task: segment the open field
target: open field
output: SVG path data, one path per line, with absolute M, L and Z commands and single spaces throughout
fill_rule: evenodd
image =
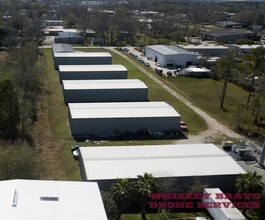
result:
M 220 98 L 222 90 L 223 85 L 223 81 L 216 81 L 212 79 L 201 79 L 186 77 L 166 77 L 161 79 L 169 86 L 180 93 L 183 96 L 195 105 L 222 123 L 233 129 L 237 128 L 236 127 L 237 121 L 236 117 L 239 107 L 247 102 L 248 92 L 244 90 L 240 87 L 231 83 L 228 84 L 227 91 L 225 99 L 224 109 L 220 108 Z M 257 128 L 253 126 L 247 125 L 246 128 L 254 130 Z M 262 128 L 258 131 L 264 134 L 265 130 Z

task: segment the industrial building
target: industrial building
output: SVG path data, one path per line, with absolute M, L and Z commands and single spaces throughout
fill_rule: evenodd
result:
M 71 52 L 67 53 L 54 53 L 54 65 L 55 69 L 58 69 L 59 65 L 88 65 L 111 64 L 112 62 L 112 57 L 110 53 L 104 52 Z
M 164 102 L 119 102 L 114 103 L 68 103 L 69 111 L 69 122 L 72 135 L 76 138 L 88 137 L 92 135 L 101 136 L 115 136 L 129 132 L 134 133 L 138 132 L 143 129 L 153 132 L 161 132 L 179 128 L 180 116 L 173 107 Z
M 241 45 L 231 44 L 229 45 L 228 46 L 230 51 L 235 51 L 239 53 L 251 53 L 253 49 L 255 49 L 259 47 L 263 47 L 264 49 L 264 45 Z
M 137 79 L 123 79 L 119 80 L 62 80 L 63 90 L 63 94 L 65 103 L 100 102 L 126 102 L 135 101 L 133 102 L 142 101 L 147 101 L 148 91 L 148 87 L 141 81 Z
M 105 147 L 101 146 L 91 147 L 83 147 L 79 148 L 80 155 L 79 160 L 80 173 L 83 181 L 97 181 L 101 190 L 105 190 L 110 188 L 111 184 L 115 182 L 117 178 L 122 179 L 127 178 L 132 179 L 136 179 L 138 175 L 143 175 L 145 172 L 153 174 L 155 178 L 168 178 L 178 186 L 184 183 L 189 184 L 196 178 L 209 187 L 217 187 L 221 189 L 225 192 L 233 193 L 234 191 L 236 177 L 245 172 L 228 154 L 213 144 L 184 144 L 180 145 L 169 145 L 123 146 L 111 146 Z
M 237 40 L 242 39 L 251 39 L 253 36 L 253 32 L 249 31 L 245 31 L 233 29 L 226 29 L 222 30 L 206 31 L 204 31 L 202 33 L 202 39 L 205 40 L 215 41 L 225 43 L 233 43 Z
M 68 32 L 59 32 L 57 37 L 56 35 L 54 39 L 55 41 L 55 43 L 60 43 L 77 44 L 83 44 L 84 42 L 84 37 L 79 34 L 80 33 Z
M 54 58 L 54 54 L 57 53 L 67 53 L 71 52 L 71 53 L 75 52 L 75 51 L 70 44 L 63 44 L 59 43 L 61 44 L 52 44 L 52 53 Z
M 214 220 L 245 220 L 245 218 L 237 208 L 233 206 L 231 201 L 225 197 L 224 193 L 218 188 L 205 188 L 203 194 L 210 196 L 208 198 L 202 197 L 202 201 L 203 203 L 214 204 L 221 204 L 221 207 L 211 207 L 213 208 L 206 207 L 207 211 L 210 213 Z M 227 207 L 225 207 L 224 204 L 231 204 Z
M 60 81 L 65 80 L 87 80 L 106 79 L 127 79 L 128 75 L 128 70 L 122 65 L 59 65 L 59 75 Z
M 15 180 L 10 180 L 0 181 L 0 204 L 1 210 L 0 215 L 0 219 L 33 220 L 63 220 L 84 219 L 103 220 L 107 220 L 107 218 L 101 196 L 97 183 L 72 182 L 68 181 L 33 180 L 21 180 L 17 179 Z
M 188 51 L 194 52 L 206 57 L 218 56 L 222 56 L 229 51 L 227 46 L 219 45 L 181 45 L 182 48 Z
M 161 66 L 166 67 L 178 67 L 176 68 L 183 67 L 187 67 L 187 66 L 196 64 L 196 60 L 198 55 L 196 53 L 187 51 L 180 47 L 168 45 L 152 45 L 150 46 L 146 46 L 145 51 L 145 56 L 149 59 L 157 63 L 160 63 Z

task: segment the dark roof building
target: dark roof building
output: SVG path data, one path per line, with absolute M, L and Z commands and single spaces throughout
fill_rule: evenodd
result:
M 232 29 L 228 29 L 223 30 L 207 31 L 204 31 L 200 34 L 202 34 L 202 39 L 204 40 L 208 40 L 221 42 L 226 43 L 234 43 L 236 40 L 244 38 L 246 39 L 250 39 L 254 36 L 253 32 L 249 31 L 245 31 Z

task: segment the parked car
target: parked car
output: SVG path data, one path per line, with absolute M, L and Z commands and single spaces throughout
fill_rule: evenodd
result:
M 158 61 L 155 65 L 159 67 L 161 66 L 161 65 Z
M 79 149 L 80 145 L 75 145 L 71 147 L 71 151 L 74 159 L 77 160 L 79 160 Z
M 148 62 L 144 62 L 145 66 L 150 66 L 150 63 Z
M 180 121 L 180 125 L 179 126 L 181 131 L 188 131 L 188 127 L 186 123 L 184 121 Z

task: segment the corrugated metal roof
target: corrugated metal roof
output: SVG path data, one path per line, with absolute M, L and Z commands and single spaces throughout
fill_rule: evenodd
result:
M 59 65 L 59 71 L 62 72 L 85 72 L 106 71 L 129 71 L 122 65 Z
M 245 172 L 230 156 L 213 144 L 183 144 L 181 145 L 153 145 L 147 146 L 113 146 L 103 147 L 99 146 L 95 147 L 81 147 L 80 150 L 81 156 L 84 163 L 87 180 L 98 180 L 122 178 L 135 178 L 139 175 L 142 175 L 144 172 L 151 173 L 156 177 L 174 177 L 197 176 L 220 175 L 231 175 Z
M 251 31 L 245 31 L 233 29 L 227 29 L 223 30 L 220 30 L 206 31 L 201 32 L 204 34 L 215 36 L 217 37 L 222 36 L 238 35 L 249 34 L 253 34 L 253 32 Z
M 82 37 L 79 33 L 67 32 L 60 32 L 57 34 L 59 35 L 54 38 L 75 38 L 73 37 L 77 38 L 81 38 Z
M 52 45 L 53 53 L 66 52 L 74 52 L 74 50 L 70 44 L 54 44 Z
M 181 46 L 183 49 L 228 49 L 228 47 L 221 45 L 185 45 Z
M 137 79 L 120 79 L 118 80 L 64 80 L 62 81 L 63 87 L 65 90 L 87 90 L 102 89 L 100 90 L 109 89 L 147 89 L 147 86 L 141 81 Z
M 245 218 L 238 209 L 230 205 L 227 207 L 225 207 L 221 205 L 222 208 L 207 208 L 207 210 L 211 212 L 217 216 L 221 219 L 220 212 L 224 214 L 223 216 L 226 216 L 226 219 L 237 220 L 245 220 Z M 231 204 L 231 201 L 228 199 L 222 199 L 219 197 L 216 196 L 222 194 L 223 194 L 223 197 L 225 197 L 224 193 L 218 188 L 205 188 L 203 193 L 205 194 L 209 194 L 209 199 L 204 198 L 203 201 L 203 202 L 216 203 L 222 203 Z M 211 216 L 214 217 L 216 216 Z
M 156 51 L 156 52 L 161 54 L 164 55 L 174 55 L 183 54 L 196 55 L 195 53 L 191 52 L 188 51 L 180 47 L 169 45 L 150 45 L 152 46 L 147 46 L 147 48 L 149 48 Z
M 29 180 L 9 180 L 5 181 L 0 181 L 0 204 L 1 210 L 0 215 L 0 219 L 13 219 L 20 220 L 18 219 L 37 220 L 63 220 L 84 219 L 103 220 L 107 220 L 105 211 L 97 183 L 96 183 L 61 181 Z
M 185 69 L 183 69 L 188 71 L 191 72 L 198 72 L 196 73 L 203 72 L 210 72 L 210 70 L 206 68 L 202 67 L 203 68 L 195 67 L 189 67 Z
M 133 118 L 138 117 L 136 118 L 143 117 L 180 117 L 180 116 L 173 107 L 164 102 L 116 102 L 114 103 L 68 103 L 69 110 L 71 115 L 71 118 L 75 119 L 96 118 Z
M 104 52 L 71 52 L 67 53 L 54 53 L 54 57 L 112 57 L 110 53 Z

